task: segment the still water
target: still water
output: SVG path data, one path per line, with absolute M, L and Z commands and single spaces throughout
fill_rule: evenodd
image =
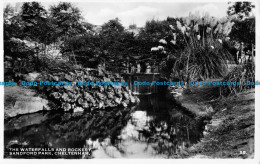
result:
M 197 121 L 188 113 L 184 113 L 180 106 L 160 95 L 148 95 L 144 96 L 139 96 L 140 102 L 138 105 L 126 108 L 114 108 L 102 110 L 94 110 L 91 114 L 87 113 L 83 114 L 50 112 L 42 112 L 19 116 L 5 121 L 4 144 L 5 142 L 5 157 L 8 158 L 184 158 L 187 154 L 187 148 L 198 142 L 202 135 L 203 124 Z M 26 155 L 22 156 L 12 155 L 8 154 L 9 148 L 19 148 L 17 147 L 40 148 L 38 147 L 53 148 L 84 148 L 88 151 L 81 155 L 55 154 L 42 156 Z

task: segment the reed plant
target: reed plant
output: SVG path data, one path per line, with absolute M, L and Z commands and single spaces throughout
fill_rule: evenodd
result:
M 227 50 L 223 48 L 223 42 L 228 42 L 229 38 L 228 36 L 232 29 L 233 24 L 231 20 L 225 19 L 217 19 L 208 15 L 210 14 L 204 14 L 204 16 L 200 16 L 199 12 L 194 14 L 189 14 L 189 16 L 184 18 L 177 22 L 177 29 L 173 29 L 173 38 L 176 38 L 175 42 L 178 42 L 175 32 L 179 32 L 182 34 L 177 36 L 182 38 L 179 39 L 184 39 L 186 44 L 185 48 L 176 54 L 176 59 L 172 69 L 172 77 L 177 77 L 182 80 L 203 80 L 209 78 L 213 78 L 222 77 L 225 75 L 227 68 L 227 60 L 232 60 L 231 54 Z

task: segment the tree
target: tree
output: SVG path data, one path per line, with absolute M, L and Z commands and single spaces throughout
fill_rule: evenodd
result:
M 53 42 L 54 30 L 55 27 L 50 17 L 48 16 L 47 12 L 41 4 L 37 2 L 26 2 L 22 4 L 21 18 L 24 24 L 24 32 L 26 36 L 27 37 L 28 37 L 32 40 L 40 43 L 49 44 Z
M 37 19 L 42 19 L 46 18 L 47 12 L 41 4 L 37 2 L 25 2 L 22 7 L 22 14 L 21 16 L 23 20 L 29 23 L 33 23 L 32 24 L 36 23 Z
M 251 3 L 253 2 L 234 2 L 236 3 L 232 3 L 231 6 L 229 6 L 227 13 L 230 16 L 234 15 L 238 17 L 239 19 L 243 19 L 249 16 L 252 11 L 252 9 L 256 6 Z
M 61 2 L 56 6 L 51 6 L 50 9 L 50 16 L 53 20 L 53 22 L 56 26 L 56 36 L 57 36 L 62 40 L 64 44 L 62 45 L 65 46 L 66 45 L 66 41 L 69 40 L 70 37 L 85 33 L 83 32 L 86 32 L 86 29 L 82 23 L 83 22 L 83 18 L 81 14 L 81 12 L 78 8 L 74 6 L 70 3 L 66 2 Z M 69 49 L 71 50 L 71 54 L 74 59 L 74 61 L 77 65 L 77 62 L 75 56 L 74 50 L 72 46 L 68 45 L 67 49 Z
M 255 17 L 252 15 L 251 14 L 252 11 L 255 6 L 250 2 L 234 2 L 228 9 L 228 15 L 231 16 L 235 15 L 238 18 L 233 20 L 235 23 L 230 34 L 230 38 L 233 40 L 241 43 L 242 42 L 244 43 L 245 49 L 247 49 L 253 52 L 254 47 L 255 43 Z
M 82 23 L 83 19 L 81 13 L 81 12 L 78 8 L 74 6 L 70 3 L 66 2 L 61 2 L 56 6 L 51 6 L 50 9 L 50 15 L 54 22 L 57 26 L 57 35 L 61 36 L 62 37 L 66 37 L 78 34 L 85 32 L 85 30 L 81 23 Z
M 124 28 L 122 24 L 121 24 L 119 19 L 117 18 L 110 20 L 102 25 L 102 29 L 100 33 L 101 50 L 102 49 L 108 51 L 111 53 L 110 55 L 114 54 L 116 51 L 117 53 L 118 48 L 123 48 L 117 45 L 121 44 L 120 43 L 120 38 L 121 36 L 124 32 Z
M 64 43 L 64 45 L 61 50 L 64 55 L 70 55 L 72 51 L 75 55 L 75 58 L 78 62 L 80 64 L 83 66 L 93 67 L 90 61 L 94 59 L 99 57 L 101 55 L 100 44 L 100 39 L 98 35 L 94 35 L 91 33 L 85 33 L 87 34 L 73 36 L 67 39 Z
M 249 18 L 242 21 L 238 21 L 240 20 L 235 21 L 235 24 L 230 34 L 231 39 L 241 42 L 243 42 L 249 44 L 255 44 L 255 18 Z

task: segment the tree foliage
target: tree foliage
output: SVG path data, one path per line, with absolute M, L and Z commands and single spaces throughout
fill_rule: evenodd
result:
M 56 7 L 55 5 L 50 7 L 50 16 L 54 21 L 54 25 L 55 23 L 57 27 L 56 30 L 58 36 L 70 36 L 78 34 L 85 32 L 84 26 L 81 24 L 82 20 L 82 17 L 81 12 L 78 8 L 74 6 L 70 3 L 66 2 L 60 2 Z
M 238 16 L 238 18 L 242 19 L 248 17 L 252 11 L 252 9 L 256 6 L 251 2 L 234 2 L 236 3 L 232 3 L 229 7 L 227 13 L 229 15 L 234 15 Z
M 242 21 L 240 20 L 235 20 L 235 24 L 230 34 L 231 39 L 240 42 L 244 42 L 246 44 L 255 44 L 255 18 L 248 18 Z

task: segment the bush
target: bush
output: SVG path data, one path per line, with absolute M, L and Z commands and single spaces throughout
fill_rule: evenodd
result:
M 254 85 L 246 85 L 246 81 L 249 81 L 254 82 L 255 80 L 255 64 L 254 62 L 250 62 L 243 65 L 244 66 L 239 66 L 235 67 L 233 71 L 232 71 L 225 77 L 224 77 L 223 81 L 228 82 L 235 82 L 235 81 L 240 83 L 240 85 L 224 85 L 220 87 L 220 95 L 223 96 L 227 96 L 235 94 L 255 87 Z
M 183 18 L 182 22 L 177 21 L 177 30 L 174 32 L 181 31 L 182 36 L 175 37 L 177 42 L 182 39 L 186 42 L 186 47 L 178 53 L 174 54 L 175 58 L 176 59 L 172 69 L 172 77 L 175 78 L 186 81 L 193 80 L 203 80 L 209 78 L 216 78 L 224 76 L 227 69 L 227 60 L 233 60 L 231 55 L 227 49 L 222 45 L 230 40 L 228 36 L 232 28 L 233 24 L 230 20 L 225 19 L 219 20 L 208 15 L 201 17 L 197 15 L 189 15 L 189 17 Z M 175 33 L 172 34 L 176 35 Z
M 177 77 L 182 80 L 187 80 L 185 79 L 189 78 L 189 80 L 203 80 L 209 78 L 214 78 L 223 77 L 225 74 L 227 70 L 227 62 L 226 60 L 231 58 L 229 53 L 225 50 L 221 48 L 211 49 L 208 47 L 199 47 L 190 51 L 187 49 L 181 52 L 181 57 L 177 59 L 173 68 L 173 72 L 172 76 Z M 186 72 L 186 68 L 187 70 L 189 72 Z M 184 77 L 184 76 L 188 76 L 189 77 Z

